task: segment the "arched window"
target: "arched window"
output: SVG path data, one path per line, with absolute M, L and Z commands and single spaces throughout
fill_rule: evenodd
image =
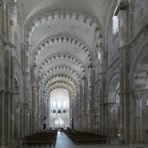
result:
M 98 58 L 99 62 L 101 59 L 101 55 L 99 51 L 98 52 Z
M 67 106 L 67 105 L 66 101 L 63 101 L 63 108 L 66 108 Z
M 61 102 L 59 100 L 57 106 L 58 104 L 58 108 L 61 108 Z
M 118 33 L 119 29 L 119 20 L 118 16 L 113 16 L 112 21 L 112 30 L 113 34 L 114 34 Z
M 53 102 L 53 106 L 55 109 L 56 105 L 56 102 L 54 100 Z

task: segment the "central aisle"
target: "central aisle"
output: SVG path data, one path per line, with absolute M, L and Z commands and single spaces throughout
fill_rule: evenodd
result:
M 72 143 L 72 142 L 64 133 L 58 132 L 57 136 L 57 140 L 56 143 L 55 148 L 98 148 L 98 146 L 97 145 L 93 146 L 89 145 L 85 146 L 87 145 L 76 145 Z
M 58 132 L 57 137 L 55 148 L 75 148 L 75 146 L 72 142 L 64 133 Z

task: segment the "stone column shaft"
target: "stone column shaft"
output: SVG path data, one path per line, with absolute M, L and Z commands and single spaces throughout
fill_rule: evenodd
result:
M 5 91 L 6 89 L 4 96 L 5 100 L 4 98 L 4 132 L 5 130 L 4 135 L 4 141 L 5 145 L 9 145 L 10 143 L 10 107 L 11 91 L 11 80 L 12 82 L 11 77 L 11 54 L 10 50 L 11 50 L 9 45 L 6 45 L 5 50 Z
M 91 132 L 93 132 L 94 122 L 95 113 L 94 110 L 95 112 L 94 107 L 94 68 L 92 64 L 90 64 L 88 68 L 89 74 L 88 85 L 89 93 L 88 97 L 89 96 L 88 100 L 89 102 L 89 109 L 88 107 L 89 115 L 88 117 L 89 121 L 88 120 L 89 124 L 90 125 L 88 125 L 90 133 Z
M 83 101 L 82 99 L 83 109 L 82 107 L 83 111 L 82 109 L 83 116 L 82 114 L 83 118 L 82 125 L 83 126 L 83 130 L 86 131 L 88 130 L 88 119 L 87 106 L 87 98 L 88 100 L 87 95 L 87 79 L 84 75 L 83 80 L 83 99 L 82 97 Z
M 129 75 L 130 71 L 129 64 L 129 49 L 128 45 L 129 33 L 129 25 L 128 27 L 129 21 L 129 13 L 128 8 L 127 10 L 119 12 L 120 20 L 120 46 L 122 47 L 120 53 L 120 61 L 121 59 L 120 66 L 120 95 L 121 117 L 121 123 L 120 127 L 121 131 L 121 139 L 123 143 L 129 144 L 130 142 L 130 118 L 131 114 L 130 109 L 130 86 Z
M 0 119 L 1 117 L 0 122 L 0 145 L 4 145 L 4 131 L 5 133 L 4 128 L 4 92 L 2 89 L 0 92 Z

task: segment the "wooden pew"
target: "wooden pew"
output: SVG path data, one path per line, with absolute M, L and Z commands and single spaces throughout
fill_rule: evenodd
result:
M 72 130 L 66 130 L 68 131 L 64 131 L 67 136 L 76 144 L 108 144 L 106 143 L 110 144 L 110 136 L 107 135 L 97 134 L 87 132 L 83 132 Z
M 48 132 L 44 132 L 38 133 L 24 137 L 23 140 L 23 146 L 38 146 L 47 145 L 52 146 L 50 145 L 55 145 L 57 135 L 57 131 L 50 131 Z

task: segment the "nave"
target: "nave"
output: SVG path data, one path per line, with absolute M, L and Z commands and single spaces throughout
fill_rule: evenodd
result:
M 44 134 L 42 133 L 61 128 L 78 132 L 76 133 L 69 133 L 69 137 L 73 138 L 74 142 L 84 142 L 86 137 L 88 143 L 93 141 L 97 143 L 104 141 L 106 137 L 112 137 L 117 145 L 128 146 L 135 145 L 148 145 L 148 0 L 0 0 L 0 148 L 12 148 L 16 147 L 17 140 L 32 136 L 39 137 L 41 135 L 47 138 L 49 133 Z M 81 147 L 72 144 L 64 134 L 64 138 L 58 133 L 57 144 L 62 142 L 64 146 L 68 145 L 76 147 Z M 110 148 L 113 144 L 105 145 Z M 88 133 L 87 137 L 83 134 Z M 89 145 L 85 147 L 94 147 Z M 98 147 L 103 145 L 101 143 Z

